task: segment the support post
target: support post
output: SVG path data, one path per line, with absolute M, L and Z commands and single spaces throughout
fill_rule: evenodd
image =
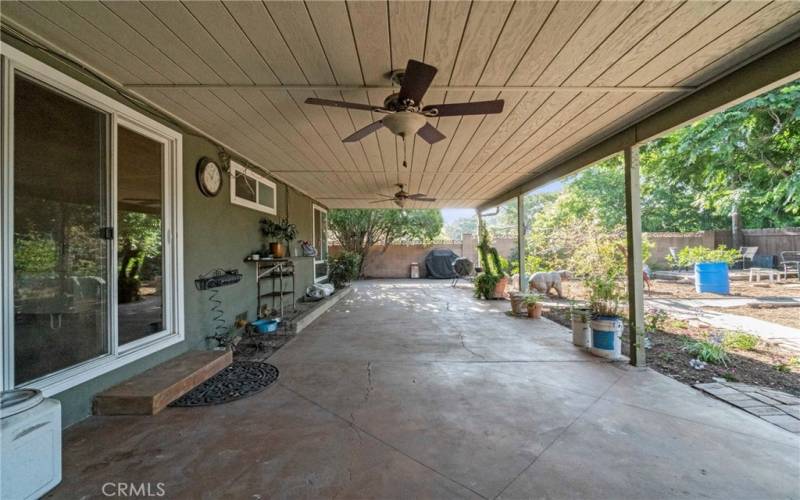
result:
M 518 247 L 519 269 L 519 292 L 525 292 L 527 280 L 526 281 L 525 262 L 525 229 L 524 194 L 517 195 L 518 229 Z
M 477 213 L 477 245 L 479 246 L 481 241 L 482 236 L 484 227 L 484 223 L 480 210 Z M 481 253 L 480 249 L 476 245 L 476 260 L 475 267 L 482 267 L 481 260 Z M 487 272 L 488 270 L 483 269 L 483 272 Z
M 627 242 L 627 267 L 628 281 L 630 364 L 639 367 L 645 367 L 644 328 L 644 308 L 641 216 L 639 154 L 637 146 L 625 147 L 624 153 Z

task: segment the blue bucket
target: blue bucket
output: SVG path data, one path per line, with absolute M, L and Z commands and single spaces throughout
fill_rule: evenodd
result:
M 591 320 L 592 335 L 591 340 L 591 352 L 595 355 L 612 359 L 618 359 L 621 355 L 621 344 L 622 322 L 618 317 L 610 316 L 597 316 Z
M 251 323 L 256 333 L 262 334 L 271 333 L 277 331 L 279 322 L 281 320 L 275 319 L 260 319 Z
M 706 263 L 698 263 L 694 265 L 695 281 L 695 288 L 698 293 L 712 293 L 728 295 L 730 290 L 728 269 L 728 265 L 724 262 L 710 262 Z

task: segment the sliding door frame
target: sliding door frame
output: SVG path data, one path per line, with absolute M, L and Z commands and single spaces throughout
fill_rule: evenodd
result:
M 14 214 L 14 78 L 17 73 L 48 86 L 81 103 L 107 114 L 108 153 L 106 216 L 114 231 L 114 238 L 110 241 L 107 304 L 107 353 L 25 383 L 24 387 L 40 389 L 47 396 L 58 393 L 135 361 L 184 340 L 182 204 L 182 134 L 170 128 L 8 45 L 2 44 L 2 106 L 2 132 L 1 136 L 2 166 L 0 173 L 0 222 L 2 226 L 0 253 L 0 269 L 2 273 L 0 288 L 2 354 L 0 358 L 0 388 L 6 391 L 17 387 L 14 378 L 14 265 L 13 258 Z M 117 129 L 120 125 L 163 144 L 163 249 L 162 299 L 165 330 L 131 342 L 122 346 L 118 346 L 117 289 Z

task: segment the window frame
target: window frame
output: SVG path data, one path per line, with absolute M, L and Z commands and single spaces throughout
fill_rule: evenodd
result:
M 312 203 L 312 245 L 316 250 L 316 212 L 318 212 L 326 214 L 325 221 L 325 226 L 326 240 L 327 242 L 328 224 L 327 219 L 328 209 Z M 326 266 L 326 274 L 321 276 L 317 276 L 317 264 L 325 263 L 327 259 L 318 259 L 319 255 L 314 257 L 314 281 L 317 282 L 323 281 L 329 277 L 329 270 Z
M 121 346 L 118 342 L 117 313 L 117 230 L 110 242 L 107 317 L 108 351 L 104 354 L 25 383 L 24 386 L 41 390 L 47 396 L 59 393 L 181 342 L 185 339 L 183 285 L 182 134 L 32 57 L 4 43 L 1 61 L 2 136 L 0 142 L 3 164 L 0 174 L 2 241 L 0 248 L 0 269 L 3 277 L 0 286 L 0 307 L 2 314 L 0 329 L 3 351 L 0 357 L 0 386 L 4 391 L 17 387 L 14 378 L 14 328 L 13 277 L 14 157 L 14 77 L 18 73 L 81 103 L 108 115 L 108 179 L 107 216 L 113 228 L 117 228 L 117 128 L 121 126 L 161 142 L 164 148 L 164 213 L 164 251 L 163 304 L 166 329 Z
M 230 200 L 232 204 L 238 205 L 271 215 L 277 215 L 277 187 L 276 183 L 238 163 L 234 159 L 229 162 L 230 192 Z M 256 202 L 237 196 L 235 180 L 237 176 L 243 176 L 256 182 L 256 187 L 255 192 Z M 259 183 L 267 186 L 272 189 L 272 207 L 267 206 L 259 203 L 260 196 Z

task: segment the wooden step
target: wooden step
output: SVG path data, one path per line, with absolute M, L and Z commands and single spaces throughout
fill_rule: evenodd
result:
M 127 380 L 96 395 L 93 402 L 93 414 L 98 415 L 154 415 L 158 413 L 170 403 L 205 381 L 232 363 L 232 353 L 228 351 L 189 351 Z

